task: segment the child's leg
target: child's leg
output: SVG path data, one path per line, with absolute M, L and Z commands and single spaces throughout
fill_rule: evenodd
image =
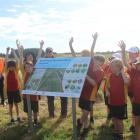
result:
M 12 120 L 13 118 L 13 111 L 12 113 L 13 108 L 13 104 L 9 104 L 9 113 Z
M 94 120 L 93 113 L 94 115 L 93 110 L 93 106 L 90 112 L 90 122 L 94 123 Z
M 33 112 L 33 114 L 34 124 L 37 124 L 38 120 L 38 112 Z
M 112 120 L 112 122 L 114 126 L 114 133 L 117 134 L 118 133 L 117 120 L 117 119 L 113 117 Z
M 90 112 L 86 110 L 82 110 L 82 115 L 80 121 L 82 124 L 86 122 L 88 118 L 88 116 L 90 113 Z
M 136 140 L 140 140 L 140 116 L 136 116 L 135 119 L 135 123 L 136 135 Z
M 18 119 L 19 117 L 19 110 L 18 103 L 15 103 L 15 108 L 17 116 Z
M 123 120 L 117 119 L 117 124 L 118 134 L 123 135 L 124 125 L 123 124 Z

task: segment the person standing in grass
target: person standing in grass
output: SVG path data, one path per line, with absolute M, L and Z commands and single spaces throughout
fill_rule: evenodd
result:
M 139 55 L 139 48 L 137 47 L 132 47 L 128 49 L 129 56 L 128 54 L 129 58 L 128 56 L 129 60 L 128 59 L 129 62 L 128 72 L 131 76 L 131 74 L 130 70 L 132 66 L 136 61 L 136 59 Z M 129 129 L 130 131 L 134 133 L 135 131 L 135 118 L 132 112 L 132 124 Z M 131 87 L 131 83 L 128 90 L 128 95 L 130 99 L 132 105 L 132 103 L 133 95 Z
M 110 62 L 111 73 L 107 80 L 106 91 L 106 93 L 109 99 L 109 103 L 110 113 L 114 127 L 114 140 L 122 140 L 123 138 L 123 133 L 124 129 L 123 120 L 126 119 L 127 119 L 127 87 L 130 81 L 128 74 L 125 73 L 124 70 L 122 62 L 120 59 L 115 59 Z
M 20 122 L 21 122 L 19 114 L 19 108 L 18 103 L 22 102 L 21 101 L 20 92 L 20 85 L 18 77 L 18 65 L 17 61 L 13 60 L 9 60 L 8 54 L 9 55 L 10 48 L 7 48 L 6 56 L 5 65 L 6 81 L 7 96 L 8 98 L 9 110 L 11 121 L 11 123 L 14 123 L 13 112 L 13 105 L 15 105 L 16 113 L 17 117 L 17 121 Z M 12 48 L 11 51 L 13 51 Z
M 38 118 L 39 106 L 39 102 L 38 104 L 39 99 L 37 95 L 30 95 L 31 109 L 33 112 L 34 126 L 37 126 L 38 124 Z M 32 74 L 33 73 L 34 65 L 31 61 L 28 61 L 26 62 L 24 68 L 25 66 L 25 72 L 24 83 L 25 88 L 27 83 L 27 82 Z M 25 94 L 23 94 L 23 104 L 24 112 L 28 113 L 27 99 L 27 95 Z
M 104 64 L 102 68 L 104 72 L 104 79 L 101 84 L 102 90 L 103 91 L 105 104 L 107 108 L 107 118 L 105 124 L 102 125 L 105 126 L 109 124 L 111 120 L 110 112 L 109 105 L 108 97 L 106 93 L 106 89 L 105 91 L 106 87 L 106 85 L 108 76 L 110 76 L 111 72 L 110 65 L 111 61 L 116 58 L 121 59 L 121 54 L 117 53 L 113 53 L 111 56 L 110 58 L 109 56 L 108 62 Z
M 93 106 L 94 102 L 95 104 L 97 92 L 100 84 L 103 78 L 103 71 L 101 70 L 101 66 L 102 66 L 105 60 L 103 56 L 99 55 L 95 56 L 93 56 L 93 52 L 96 42 L 97 37 L 97 33 L 95 33 L 93 37 L 93 41 L 91 49 L 91 53 L 87 50 L 83 50 L 81 53 L 82 57 L 87 57 L 91 56 L 92 57 L 91 60 L 87 74 L 81 94 L 80 98 L 79 99 L 79 107 L 81 108 L 82 112 L 81 118 L 77 119 L 77 132 L 81 137 L 85 137 L 88 133 L 89 129 L 89 117 L 91 113 Z M 73 41 L 73 38 L 70 39 L 69 44 L 73 57 L 76 57 L 76 55 L 72 45 Z M 83 128 L 82 134 L 81 132 L 82 126 Z
M 68 98 L 66 97 L 60 97 L 61 103 L 61 116 L 59 117 L 64 118 L 68 117 L 67 116 L 68 108 L 67 110 L 68 106 Z M 48 109 L 49 115 L 50 118 L 54 118 L 55 116 L 54 110 L 55 112 L 54 99 L 56 97 L 52 96 L 47 96 L 48 103 L 47 101 L 48 105 Z M 53 49 L 49 47 L 47 48 L 46 49 L 45 58 L 54 58 L 54 56 Z
M 140 140 L 140 84 L 139 86 L 140 82 L 140 57 L 138 57 L 136 58 L 134 63 L 131 65 L 128 63 L 127 63 L 125 55 L 125 50 L 126 46 L 124 42 L 122 41 L 120 45 L 120 47 L 122 51 L 123 57 L 123 61 L 124 63 L 127 67 L 128 68 L 131 80 L 132 101 L 132 112 L 134 116 L 135 120 L 135 126 L 136 140 Z

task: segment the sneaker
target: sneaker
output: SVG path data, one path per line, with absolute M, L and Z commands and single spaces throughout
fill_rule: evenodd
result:
M 132 124 L 131 127 L 129 129 L 130 132 L 135 133 L 135 128 Z
M 80 119 L 77 119 L 77 135 L 80 135 L 80 131 L 82 127 L 82 124 L 80 123 Z
M 17 120 L 20 124 L 22 122 L 20 118 L 21 117 L 17 117 Z
M 95 121 L 93 116 L 90 116 L 90 121 L 93 125 Z
M 81 134 L 81 138 L 82 137 L 88 136 L 87 135 L 89 131 L 89 128 L 84 128 Z
M 10 124 L 12 124 L 16 121 L 12 118 L 10 122 L 12 123 Z
M 61 114 L 60 118 L 64 119 L 67 118 L 67 114 Z

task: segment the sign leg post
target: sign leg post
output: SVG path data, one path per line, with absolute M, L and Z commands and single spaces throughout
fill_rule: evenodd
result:
M 72 98 L 72 112 L 73 126 L 73 140 L 77 140 L 77 135 L 76 122 L 76 98 Z

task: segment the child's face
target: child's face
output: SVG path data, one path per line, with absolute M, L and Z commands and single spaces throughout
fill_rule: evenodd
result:
M 33 62 L 33 58 L 34 59 L 32 55 L 30 53 L 27 57 L 27 61 L 29 61 Z
M 140 63 L 136 65 L 136 69 L 139 71 L 140 71 Z
M 25 71 L 29 73 L 32 73 L 33 71 L 33 66 L 28 64 L 26 64 L 25 67 Z
M 100 69 L 104 63 L 99 61 L 95 59 L 93 60 L 94 64 L 94 68 L 96 69 Z
M 133 53 L 129 52 L 129 58 L 131 62 L 135 62 L 137 57 L 139 56 L 139 53 Z
M 110 63 L 110 66 L 112 73 L 116 74 L 120 72 L 121 72 L 121 67 L 119 67 L 115 64 L 117 63 L 112 63 L 114 62 Z
M 54 55 L 52 51 L 48 51 L 47 53 L 46 51 L 46 57 L 48 58 L 52 58 Z
M 8 70 L 10 71 L 14 71 L 16 68 L 13 66 L 9 66 Z

